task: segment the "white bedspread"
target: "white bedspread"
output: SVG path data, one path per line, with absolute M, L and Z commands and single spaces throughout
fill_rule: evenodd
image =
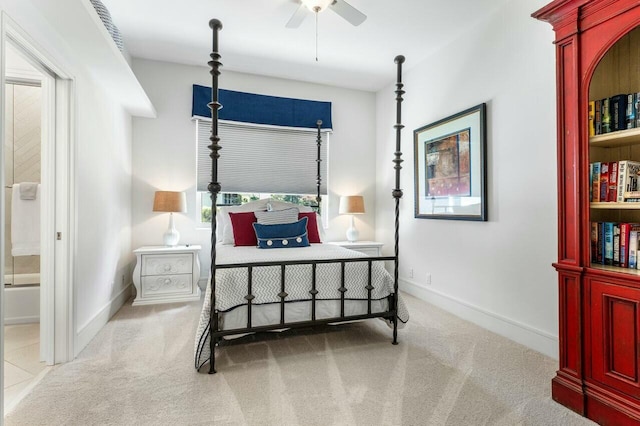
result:
M 307 248 L 259 249 L 255 247 L 235 247 L 228 245 L 217 245 L 216 265 L 256 262 L 264 262 L 296 260 L 311 260 L 367 258 L 364 254 L 330 244 L 313 244 Z M 216 305 L 219 312 L 228 312 L 239 306 L 246 305 L 248 268 L 234 268 L 216 270 Z M 255 297 L 252 302 L 253 305 L 280 303 L 281 266 L 268 267 L 255 267 L 253 271 L 252 293 Z M 285 283 L 287 296 L 285 302 L 311 300 L 312 265 L 294 265 L 286 267 Z M 340 263 L 317 264 L 316 277 L 317 300 L 340 300 Z M 345 263 L 345 300 L 358 300 L 367 299 L 368 262 L 363 262 Z M 209 359 L 208 329 L 211 303 L 211 286 L 208 284 L 195 342 L 196 366 L 200 366 Z M 372 300 L 384 299 L 393 292 L 393 279 L 384 267 L 384 262 L 373 262 L 372 267 Z M 400 324 L 408 322 L 409 316 L 403 301 L 400 297 L 398 303 L 398 317 Z

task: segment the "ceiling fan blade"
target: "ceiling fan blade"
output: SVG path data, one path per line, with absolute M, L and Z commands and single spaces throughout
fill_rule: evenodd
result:
M 303 4 L 301 4 L 284 27 L 294 29 L 299 27 L 303 21 L 307 14 L 308 10 Z
M 358 26 L 366 20 L 367 16 L 352 6 L 344 0 L 336 0 L 328 7 L 336 13 L 353 25 Z

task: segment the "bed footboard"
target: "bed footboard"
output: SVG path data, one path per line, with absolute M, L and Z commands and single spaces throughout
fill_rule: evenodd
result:
M 278 329 L 307 327 L 372 318 L 383 318 L 389 321 L 394 329 L 394 344 L 398 326 L 397 315 L 397 298 L 396 293 L 390 290 L 388 296 L 388 308 L 382 312 L 373 312 L 372 308 L 373 296 L 374 286 L 372 280 L 372 270 L 374 262 L 389 261 L 397 261 L 394 256 L 383 256 L 379 257 L 364 257 L 340 259 L 310 260 L 297 260 L 278 262 L 257 262 L 216 265 L 216 270 L 235 269 L 246 269 L 247 273 L 246 292 L 244 298 L 247 311 L 246 320 L 246 327 L 222 330 L 220 326 L 220 312 L 216 309 L 212 309 L 210 336 L 212 348 L 218 344 L 224 336 L 260 332 Z M 280 267 L 279 293 L 272 295 L 278 299 L 280 321 L 276 323 L 256 326 L 253 321 L 254 295 L 254 269 L 263 267 Z M 309 320 L 291 322 L 286 320 L 286 312 L 289 294 L 287 290 L 289 286 L 286 279 L 287 268 L 294 266 L 308 266 L 311 270 L 311 279 L 307 299 L 298 300 L 312 303 Z M 339 268 L 340 276 L 337 289 L 340 295 L 339 301 L 340 307 L 339 315 L 328 318 L 317 318 L 317 302 L 327 300 L 318 298 L 317 277 L 318 265 L 332 264 Z M 367 306 L 366 313 L 354 315 L 346 315 L 345 308 L 346 294 L 349 290 L 345 283 L 346 275 L 346 264 L 364 263 L 367 276 L 364 288 L 367 295 L 366 299 L 356 299 L 366 301 Z M 211 350 L 210 373 L 216 373 L 214 350 Z M 213 279 L 211 293 L 215 292 Z

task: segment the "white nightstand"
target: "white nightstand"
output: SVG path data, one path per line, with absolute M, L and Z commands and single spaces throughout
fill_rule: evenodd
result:
M 370 256 L 378 257 L 382 255 L 381 251 L 383 244 L 378 242 L 370 241 L 358 241 L 354 242 L 344 241 L 336 241 L 334 242 L 326 242 L 329 244 L 337 245 L 342 247 L 360 252 L 366 254 Z
M 200 290 L 198 286 L 198 281 L 200 277 L 200 264 L 198 256 L 201 246 L 197 245 L 171 247 L 165 246 L 148 246 L 139 248 L 134 251 L 138 260 L 134 270 L 133 279 L 137 292 L 133 305 L 139 305 L 200 300 Z

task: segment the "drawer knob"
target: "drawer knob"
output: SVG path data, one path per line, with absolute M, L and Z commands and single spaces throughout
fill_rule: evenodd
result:
M 171 279 L 167 278 L 164 280 L 164 284 L 167 285 L 171 284 Z
M 170 271 L 171 269 L 171 265 L 169 264 L 165 264 L 164 266 L 164 270 L 166 271 Z

